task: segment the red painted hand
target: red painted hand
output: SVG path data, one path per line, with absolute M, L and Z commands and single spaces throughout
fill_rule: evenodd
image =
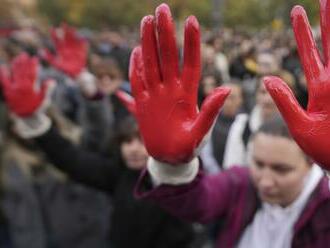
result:
M 78 76 L 81 71 L 85 68 L 87 61 L 88 46 L 87 41 L 79 37 L 78 36 L 75 29 L 64 24 L 59 28 L 51 30 L 51 34 L 52 40 L 55 46 L 56 51 L 56 55 L 51 54 L 49 51 L 45 51 L 45 59 L 52 65 L 56 68 L 63 72 L 72 77 Z
M 274 77 L 266 77 L 264 81 L 267 89 L 273 98 L 287 123 L 293 137 L 301 148 L 318 163 L 326 169 L 330 169 L 330 87 L 330 13 L 330 1 L 326 0 L 320 0 L 321 10 L 321 27 L 324 56 L 324 61 L 323 63 L 314 40 L 312 34 L 305 11 L 301 6 L 295 6 L 291 13 L 292 24 L 297 44 L 298 50 L 308 85 L 309 99 L 307 111 L 303 110 L 299 105 L 290 89 L 280 78 Z
M 229 88 L 218 88 L 204 101 L 200 112 L 197 107 L 197 93 L 200 76 L 200 33 L 198 21 L 195 17 L 191 16 L 186 20 L 185 28 L 183 68 L 181 72 L 179 66 L 178 51 L 175 38 L 175 30 L 169 7 L 165 4 L 161 4 L 156 10 L 155 16 L 145 16 L 141 23 L 141 47 L 136 47 L 132 53 L 130 64 L 130 78 L 133 93 L 136 103 L 137 118 L 142 136 L 149 154 L 157 160 L 173 164 L 178 164 L 190 161 L 196 154 L 197 149 L 212 126 L 221 106 L 230 92 Z
M 11 66 L 11 72 L 6 66 L 2 66 L 0 70 L 0 77 L 3 91 L 6 102 L 10 110 L 17 115 L 23 117 L 28 117 L 34 113 L 41 108 L 47 96 L 48 89 L 51 87 L 52 81 L 43 82 L 41 86 L 37 84 L 38 60 L 34 57 L 30 57 L 25 53 L 18 56 L 12 61 Z

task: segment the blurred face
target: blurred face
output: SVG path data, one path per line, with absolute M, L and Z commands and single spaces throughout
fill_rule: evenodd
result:
M 205 96 L 206 96 L 210 94 L 217 86 L 217 84 L 216 79 L 212 76 L 207 76 L 202 80 L 203 92 Z
M 278 66 L 276 60 L 274 56 L 270 54 L 259 54 L 257 60 L 258 69 L 258 73 L 261 75 L 269 75 L 273 73 L 278 70 Z
M 261 82 L 259 87 L 257 91 L 256 100 L 257 105 L 259 105 L 261 109 L 261 113 L 263 121 L 264 120 L 266 120 L 272 117 L 278 111 L 276 106 L 273 100 L 270 95 L 265 88 L 263 83 Z
M 102 75 L 98 75 L 97 80 L 97 85 L 98 87 L 104 94 L 109 95 L 113 94 L 121 85 L 123 81 L 123 80 L 115 75 L 108 74 L 104 74 Z
M 148 155 L 144 145 L 141 140 L 137 137 L 129 141 L 121 143 L 121 153 L 124 160 L 128 168 L 135 170 L 140 170 L 144 168 L 146 166 L 147 162 Z
M 103 62 L 102 59 L 98 56 L 93 56 L 91 60 L 91 65 L 92 63 L 91 69 L 92 73 L 96 76 L 98 89 L 102 91 L 103 94 L 109 95 L 113 93 L 120 87 L 123 82 L 123 78 L 121 77 L 119 69 L 114 65 L 111 64 L 111 62 L 104 60 Z
M 206 64 L 213 64 L 215 60 L 215 54 L 216 56 L 214 48 L 210 46 L 206 46 L 202 51 L 203 51 L 203 62 Z
M 223 106 L 222 111 L 225 116 L 235 116 L 239 110 L 242 104 L 243 99 L 242 94 L 242 90 L 240 86 L 231 84 L 233 85 L 226 85 L 230 87 L 231 91 L 230 95 L 227 98 Z
M 276 204 L 285 207 L 292 203 L 299 195 L 303 188 L 304 184 L 304 180 L 310 169 L 310 165 L 307 161 L 303 153 L 295 142 L 287 138 L 259 133 L 257 133 L 252 142 L 251 161 L 251 165 L 250 169 L 253 182 L 256 187 L 261 200 L 270 204 Z
M 222 50 L 223 46 L 223 42 L 220 38 L 216 38 L 218 39 L 215 39 L 213 46 L 214 46 L 215 51 L 219 51 L 218 52 Z

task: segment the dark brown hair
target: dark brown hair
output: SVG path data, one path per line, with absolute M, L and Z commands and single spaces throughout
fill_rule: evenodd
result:
M 282 117 L 278 114 L 277 114 L 272 118 L 271 118 L 263 123 L 254 135 L 254 136 L 259 133 L 262 133 L 270 135 L 284 137 L 293 140 L 293 139 L 287 126 L 285 122 Z
M 117 136 L 116 134 L 118 144 L 122 144 L 124 142 L 128 142 L 135 138 L 141 138 L 137 122 L 133 116 L 126 116 L 119 124 L 119 126 Z

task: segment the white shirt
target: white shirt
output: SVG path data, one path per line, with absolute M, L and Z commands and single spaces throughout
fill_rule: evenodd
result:
M 250 115 L 250 119 L 248 114 L 241 114 L 237 115 L 229 131 L 226 145 L 224 154 L 223 167 L 225 169 L 227 169 L 234 165 L 248 165 L 247 156 L 247 151 L 245 146 L 243 142 L 243 134 L 247 121 L 249 121 L 248 126 L 253 134 L 262 124 L 261 111 L 260 107 L 255 106 Z

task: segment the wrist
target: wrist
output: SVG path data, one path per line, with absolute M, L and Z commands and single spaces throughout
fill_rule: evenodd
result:
M 14 129 L 17 134 L 21 137 L 26 139 L 35 138 L 40 136 L 47 132 L 50 129 L 51 125 L 51 121 L 49 117 L 43 113 L 41 112 L 37 112 L 28 117 L 19 117 L 14 114 L 10 115 L 14 121 Z
M 164 184 L 177 185 L 189 183 L 194 180 L 198 172 L 199 168 L 199 162 L 197 156 L 188 163 L 179 164 L 175 166 L 170 164 L 158 161 L 151 157 L 149 157 L 147 164 L 147 168 L 153 180 L 156 185 Z

